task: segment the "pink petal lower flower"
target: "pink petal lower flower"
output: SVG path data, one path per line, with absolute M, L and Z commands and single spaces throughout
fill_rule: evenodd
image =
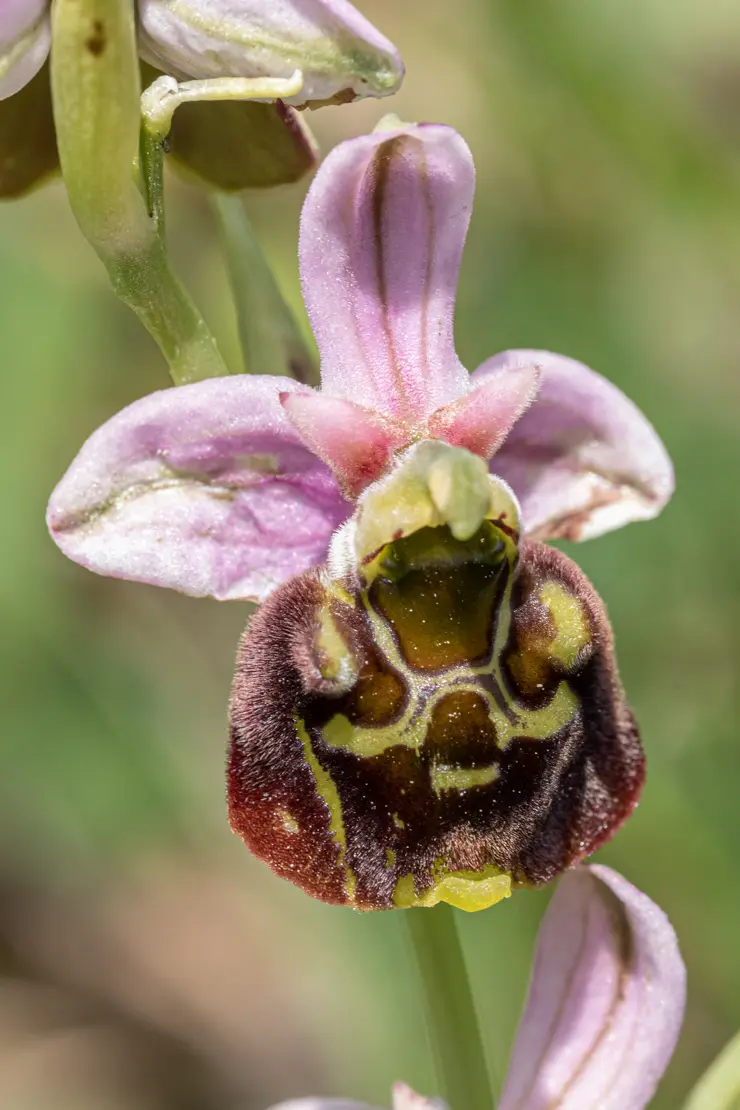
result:
M 674 931 L 662 910 L 617 873 L 601 865 L 580 868 L 562 879 L 541 926 L 528 1000 L 518 1033 L 499 1110 L 640 1110 L 648 1104 L 676 1046 L 685 1004 L 685 970 Z
M 367 1104 L 337 1097 L 301 1097 L 303 1098 L 290 1099 L 273 1106 L 269 1110 L 379 1110 Z
M 350 510 L 328 469 L 309 452 L 284 414 L 278 394 L 307 389 L 288 379 L 237 377 L 209 381 L 156 393 L 129 406 L 92 435 L 51 497 L 47 521 L 55 541 L 72 559 L 100 573 L 171 587 L 193 595 L 261 600 L 282 581 L 325 558 L 331 535 Z
M 575 360 L 543 351 L 514 349 L 490 358 L 471 377 L 479 386 L 505 380 L 513 370 L 536 362 L 542 369 L 538 398 L 512 429 L 492 463 L 492 471 L 508 480 L 520 496 L 526 530 L 538 539 L 565 538 L 584 541 L 633 521 L 652 518 L 660 512 L 674 491 L 673 466 L 659 437 L 644 415 L 615 385 Z
M 498 1110 L 642 1110 L 648 1105 L 673 1054 L 683 1019 L 687 977 L 673 928 L 661 909 L 614 870 L 597 865 L 580 868 L 562 878 L 541 924 L 527 1002 L 517 1035 Z M 393 1110 L 446 1110 L 443 1100 L 425 1098 L 400 1082 L 393 1087 Z M 373 1110 L 366 1105 L 335 1099 L 301 1099 L 281 1104 L 271 1110 Z M 495 984 L 479 983 L 479 990 L 495 989 Z
M 270 1110 L 378 1110 L 366 1104 L 339 1098 L 306 1097 L 288 1100 L 270 1108 Z M 393 1085 L 392 1098 L 392 1104 L 393 1110 L 446 1110 L 446 1104 L 440 1099 L 429 1099 L 419 1094 L 403 1083 L 398 1082 Z

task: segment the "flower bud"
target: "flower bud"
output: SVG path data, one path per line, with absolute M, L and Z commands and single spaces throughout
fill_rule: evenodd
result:
M 265 188 L 296 182 L 316 165 L 318 151 L 311 132 L 297 111 L 281 102 L 269 103 L 245 100 L 226 101 L 194 101 L 181 105 L 174 113 L 166 145 L 169 160 L 188 177 L 215 187 L 222 192 L 238 192 L 252 188 Z M 141 67 L 143 87 L 149 86 L 163 74 L 143 61 Z
M 71 207 L 84 234 L 103 258 L 131 256 L 154 242 L 155 230 L 134 176 L 135 159 L 138 154 L 141 121 L 139 101 L 140 91 L 132 0 L 111 4 L 106 0 L 57 0 L 54 7 L 54 47 L 51 59 L 53 101 L 60 159 Z
M 48 54 L 50 42 L 49 7 L 48 0 L 3 0 L 0 12 L 0 100 L 12 96 L 27 84 L 41 68 Z
M 139 0 L 140 41 L 142 56 L 155 66 L 180 77 L 206 78 L 228 76 L 251 77 L 288 77 L 298 68 L 303 74 L 303 90 L 287 102 L 301 105 L 332 100 L 339 103 L 365 96 L 386 96 L 396 91 L 403 77 L 403 66 L 395 48 L 345 0 L 170 0 Z
M 469 911 L 485 908 L 509 895 L 512 886 L 545 883 L 594 849 L 614 832 L 636 804 L 643 780 L 643 752 L 618 680 L 607 619 L 602 604 L 578 568 L 560 552 L 520 538 L 518 504 L 508 485 L 488 475 L 481 461 L 463 449 L 425 441 L 408 450 L 389 475 L 368 488 L 351 519 L 334 537 L 327 568 L 297 576 L 276 591 L 256 614 L 240 645 L 232 696 L 229 795 L 232 827 L 274 870 L 322 900 L 367 909 L 433 905 L 442 900 Z

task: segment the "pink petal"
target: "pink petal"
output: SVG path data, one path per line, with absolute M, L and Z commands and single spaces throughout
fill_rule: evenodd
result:
M 0 63 L 13 59 L 7 69 L 0 67 L 0 100 L 15 94 L 27 84 L 41 68 L 45 61 L 49 51 L 51 36 L 48 0 L 0 0 Z
M 538 363 L 542 374 L 538 398 L 515 426 L 492 463 L 492 470 L 510 483 L 521 500 L 525 530 L 537 539 L 564 538 L 579 540 L 592 538 L 633 521 L 649 519 L 659 514 L 674 490 L 673 467 L 659 436 L 639 409 L 613 384 L 576 360 L 542 351 L 516 350 L 499 354 L 482 365 L 472 376 L 475 383 L 491 382 L 519 365 Z
M 521 366 L 492 376 L 491 380 L 472 390 L 464 396 L 435 412 L 429 420 L 429 433 L 431 437 L 441 439 L 452 445 L 462 447 L 486 459 L 490 458 L 505 440 L 514 424 L 532 403 L 538 389 L 540 374 L 537 366 Z
M 373 1108 L 363 1103 L 337 1098 L 309 1097 L 289 1100 L 270 1108 L 270 1110 L 373 1110 Z M 398 1082 L 393 1085 L 393 1110 L 446 1110 L 446 1104 L 440 1099 L 429 1099 L 418 1094 L 402 1082 Z
M 376 412 L 340 398 L 312 393 L 297 393 L 293 392 L 280 398 L 289 419 L 312 452 L 329 466 L 335 474 L 344 493 L 354 499 L 372 482 L 383 474 L 390 462 L 394 451 L 405 445 L 407 438 L 404 427 Z
M 498 1110 L 640 1110 L 649 1102 L 674 1050 L 683 1017 L 685 1001 L 685 971 L 674 932 L 664 913 L 648 898 L 611 869 L 596 865 L 577 869 L 563 877 L 541 925 L 529 995 L 513 1051 L 509 1075 Z
M 269 1110 L 374 1110 L 374 1108 L 366 1104 L 346 1099 L 331 1097 L 305 1097 L 285 1101 L 273 1106 Z
M 211 380 L 159 392 L 136 401 L 92 434 L 51 497 L 47 519 L 54 540 L 71 559 L 99 573 L 170 587 L 192 595 L 262 600 L 280 583 L 324 559 L 331 534 L 350 512 L 327 468 L 308 451 L 285 416 L 277 395 L 281 392 L 311 391 L 288 378 L 244 376 Z
M 2 0 L 2 5 L 0 9 L 0 54 L 7 54 L 16 42 L 32 29 L 34 25 L 42 20 L 48 12 L 49 4 L 48 0 Z
M 469 377 L 456 356 L 453 335 L 453 311 L 460 259 L 471 211 L 474 188 L 474 166 L 467 145 L 453 129 L 433 124 L 377 132 L 344 142 L 327 157 L 314 180 L 304 206 L 301 225 L 300 258 L 304 298 L 320 350 L 323 390 L 414 424 L 468 390 Z

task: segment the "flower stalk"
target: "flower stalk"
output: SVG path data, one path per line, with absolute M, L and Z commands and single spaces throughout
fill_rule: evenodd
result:
M 153 137 L 163 141 L 169 132 L 174 112 L 180 105 L 199 101 L 272 100 L 287 98 L 299 92 L 303 83 L 301 71 L 297 70 L 288 78 L 217 78 L 179 82 L 173 77 L 164 75 L 155 80 L 143 93 L 141 99 L 141 108 L 144 126 Z
M 172 271 L 155 220 L 146 203 L 138 162 L 140 125 L 139 80 L 133 0 L 110 4 L 109 0 L 58 0 L 53 9 L 52 89 L 59 154 L 70 203 L 81 229 L 105 266 L 116 293 L 137 314 L 162 349 L 176 385 L 229 374 L 215 342 L 200 313 Z
M 436 1069 L 439 1092 L 450 1107 L 468 1110 L 491 1110 L 495 1105 L 487 1063 L 468 975 L 458 933 L 454 909 L 443 902 L 429 909 L 410 909 L 403 914 L 421 978 L 426 1005 L 427 1025 Z
M 140 101 L 141 122 L 140 159 L 149 216 L 161 240 L 164 236 L 164 146 L 171 129 L 175 110 L 182 104 L 208 102 L 261 101 L 272 102 L 299 91 L 302 85 L 302 74 L 298 70 L 289 78 L 224 78 L 179 82 L 174 77 L 163 75 L 155 79 L 142 93 Z

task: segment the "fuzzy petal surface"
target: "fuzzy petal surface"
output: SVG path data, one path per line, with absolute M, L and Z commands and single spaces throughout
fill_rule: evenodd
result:
M 273 1106 L 269 1110 L 378 1110 L 370 1105 L 351 1100 L 334 1097 L 305 1097 L 285 1101 Z
M 301 92 L 289 101 L 298 105 L 334 100 L 339 103 L 365 96 L 385 96 L 397 91 L 403 76 L 403 65 L 395 47 L 346 0 L 157 0 L 138 0 L 142 57 L 176 76 L 199 78 L 236 77 L 289 77 L 297 69 L 302 70 L 304 83 Z
M 469 377 L 456 356 L 453 333 L 453 315 L 459 265 L 473 201 L 474 167 L 468 146 L 452 128 L 439 125 L 419 125 L 379 131 L 344 142 L 334 149 L 320 167 L 303 207 L 300 241 L 300 262 L 304 298 L 321 355 L 322 389 L 415 425 L 469 390 Z
M 682 1021 L 685 1002 L 685 970 L 674 931 L 664 913 L 649 898 L 609 868 L 597 865 L 577 869 L 563 878 L 549 906 L 540 930 L 528 999 L 516 1040 L 500 1110 L 639 1110 L 648 1104 L 673 1053 Z
M 354 499 L 372 482 L 381 476 L 390 464 L 394 451 L 406 444 L 405 428 L 371 409 L 367 409 L 341 398 L 315 393 L 293 393 L 280 397 L 289 418 L 309 448 L 331 468 L 347 496 Z
M 616 386 L 575 359 L 536 350 L 510 350 L 491 358 L 472 374 L 474 384 L 490 383 L 517 366 L 538 364 L 542 378 L 536 400 L 515 426 L 492 462 L 491 469 L 511 484 L 521 501 L 525 530 L 537 539 L 590 539 L 628 523 L 655 517 L 669 500 L 674 488 L 673 468 L 663 443 L 645 416 Z
M 26 85 L 41 68 L 48 55 L 51 37 L 48 0 L 3 0 L 0 4 L 0 100 L 13 95 Z
M 537 393 L 540 375 L 537 366 L 515 366 L 505 373 L 491 375 L 490 379 L 457 400 L 435 412 L 429 422 L 429 434 L 452 445 L 462 447 L 486 459 L 490 459 L 506 439 L 514 425 L 531 404 Z
M 270 1110 L 376 1110 L 372 1106 L 359 1102 L 337 1098 L 307 1097 L 289 1100 L 273 1106 Z M 429 1099 L 419 1094 L 402 1082 L 398 1082 L 393 1085 L 392 1094 L 392 1102 L 393 1110 L 446 1110 L 446 1104 L 440 1099 Z
M 98 573 L 169 587 L 194 596 L 262 600 L 282 581 L 324 559 L 331 534 L 350 512 L 329 470 L 309 452 L 285 416 L 277 394 L 308 389 L 290 379 L 240 376 L 210 380 L 158 392 L 133 403 L 92 434 L 51 496 L 47 520 L 53 539 L 69 558 Z

